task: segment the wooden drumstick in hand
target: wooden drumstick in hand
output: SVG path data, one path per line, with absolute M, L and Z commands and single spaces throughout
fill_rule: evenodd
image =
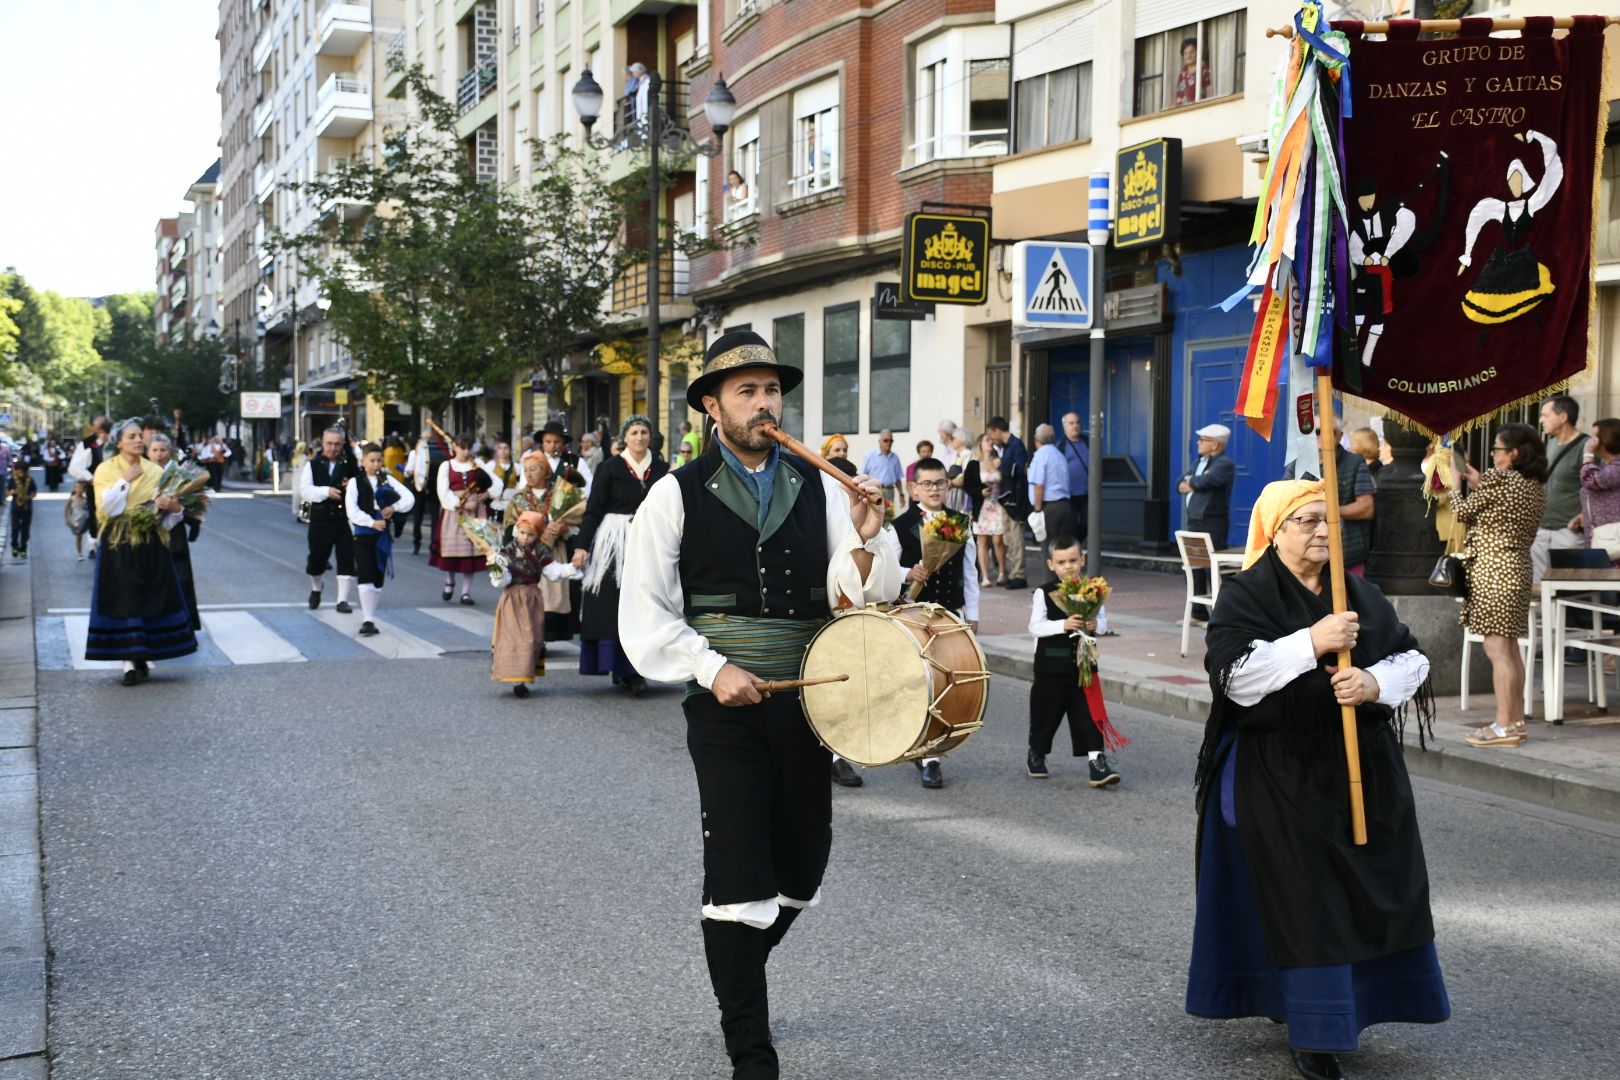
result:
M 791 680 L 767 681 L 758 686 L 759 691 L 766 694 L 811 686 L 848 681 L 850 675 L 844 674 L 829 676 Z

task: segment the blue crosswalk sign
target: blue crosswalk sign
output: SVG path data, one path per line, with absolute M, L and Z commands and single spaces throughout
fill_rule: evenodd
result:
M 1014 305 L 1013 320 L 1015 325 L 1033 328 L 1089 329 L 1093 324 L 1092 251 L 1088 245 L 1079 243 L 1026 241 L 1015 244 L 1013 264 Z

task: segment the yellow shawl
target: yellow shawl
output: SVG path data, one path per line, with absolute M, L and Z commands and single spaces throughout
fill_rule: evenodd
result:
M 162 467 L 146 459 L 141 459 L 142 475 L 132 483 L 123 512 L 115 517 L 110 517 L 103 508 L 103 498 L 105 493 L 115 487 L 129 468 L 118 455 L 113 455 L 102 462 L 93 475 L 93 491 L 95 511 L 101 528 L 105 529 L 112 521 L 127 517 L 135 509 L 154 500 L 157 495 L 158 481 L 163 471 Z

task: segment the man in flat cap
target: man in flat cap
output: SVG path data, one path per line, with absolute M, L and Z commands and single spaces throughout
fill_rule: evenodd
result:
M 817 903 L 831 844 L 830 757 L 805 721 L 796 691 L 765 693 L 765 681 L 797 678 L 808 643 L 842 601 L 859 606 L 890 600 L 902 587 L 898 540 L 880 508 L 854 496 L 766 436 L 760 425 L 781 422 L 783 395 L 802 382 L 801 370 L 779 364 L 763 338 L 749 331 L 731 331 L 708 346 L 703 374 L 687 388 L 687 402 L 717 425 L 709 450 L 654 483 L 633 521 L 626 546 L 620 617 L 621 640 L 632 664 L 650 680 L 686 683 L 687 742 L 699 787 L 704 866 L 701 924 L 709 970 L 735 1080 L 769 1080 L 780 1075 L 769 1027 L 766 957 L 802 910 Z M 861 490 L 877 494 L 877 483 L 858 475 Z
M 1184 499 L 1184 530 L 1210 533 L 1216 551 L 1228 545 L 1230 524 L 1229 504 L 1236 466 L 1224 450 L 1231 436 L 1231 430 L 1222 424 L 1211 424 L 1197 430 L 1198 461 L 1179 481 L 1177 489 Z M 1206 595 L 1209 587 L 1208 568 L 1193 570 L 1195 589 L 1198 595 Z M 1206 623 L 1210 612 L 1202 605 L 1194 605 L 1191 618 Z

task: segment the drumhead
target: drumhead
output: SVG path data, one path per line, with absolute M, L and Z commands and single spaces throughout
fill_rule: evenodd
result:
M 904 627 L 876 612 L 854 610 L 836 617 L 817 634 L 806 654 L 802 676 L 810 678 L 839 674 L 849 674 L 849 681 L 808 687 L 800 691 L 805 715 L 822 743 L 842 758 L 868 767 L 896 762 L 917 743 L 926 729 L 931 692 L 929 670 L 917 642 Z

